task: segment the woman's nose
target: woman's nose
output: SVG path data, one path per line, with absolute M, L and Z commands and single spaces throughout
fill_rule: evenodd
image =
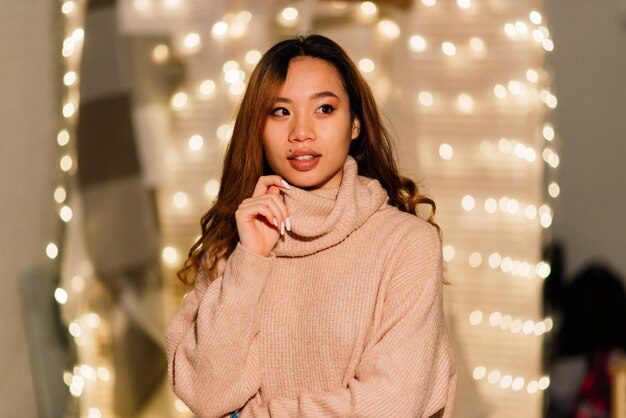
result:
M 307 115 L 302 115 L 294 118 L 293 123 L 289 137 L 289 141 L 302 141 L 311 140 L 315 139 L 315 132 L 313 122 Z

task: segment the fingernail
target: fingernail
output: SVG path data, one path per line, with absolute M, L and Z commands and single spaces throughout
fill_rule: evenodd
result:
M 291 222 L 289 217 L 287 217 L 286 220 L 286 227 L 287 231 L 291 231 Z
M 281 235 L 284 235 L 285 233 L 285 228 L 284 221 L 282 221 L 281 224 Z
M 277 228 L 278 226 L 278 224 L 276 219 L 274 216 L 273 221 L 274 224 Z
M 291 188 L 289 184 L 283 179 L 281 179 L 281 183 L 288 189 L 290 189 Z

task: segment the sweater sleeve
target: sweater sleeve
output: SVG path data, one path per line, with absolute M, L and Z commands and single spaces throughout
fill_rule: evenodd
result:
M 418 232 L 409 235 L 396 262 L 387 288 L 380 321 L 376 325 L 373 338 L 364 351 L 354 377 L 349 381 L 347 387 L 324 393 L 300 393 L 296 399 L 274 398 L 263 404 L 261 395 L 253 397 L 240 414 L 241 418 L 256 417 L 285 417 L 289 416 L 308 417 L 427 417 L 434 416 L 448 418 L 452 416 L 456 384 L 456 367 L 453 353 L 448 340 L 442 301 L 442 265 L 441 242 L 434 228 L 420 228 Z
M 267 281 L 274 255 L 263 257 L 246 249 L 239 243 L 227 261 L 222 275 L 210 283 L 204 271 L 198 275 L 193 289 L 187 296 L 182 305 L 169 324 L 165 333 L 167 349 L 169 382 L 174 392 L 194 413 L 204 418 L 221 417 L 241 408 L 260 389 L 261 377 L 257 336 L 259 329 L 256 312 L 257 305 Z

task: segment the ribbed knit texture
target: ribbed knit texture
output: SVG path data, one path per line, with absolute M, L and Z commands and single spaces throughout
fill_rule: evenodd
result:
M 340 188 L 306 191 L 293 186 L 283 194 L 292 222 L 292 231 L 281 237 L 269 257 L 257 255 L 239 244 L 222 267 L 220 276 L 210 284 L 203 271 L 166 331 L 170 382 L 174 391 L 195 413 L 204 418 L 225 416 L 243 406 L 240 417 L 409 417 L 452 416 L 456 381 L 456 367 L 447 334 L 442 304 L 442 267 L 441 244 L 437 231 L 425 221 L 387 204 L 388 196 L 377 180 L 359 176 L 356 162 L 349 155 L 345 164 Z

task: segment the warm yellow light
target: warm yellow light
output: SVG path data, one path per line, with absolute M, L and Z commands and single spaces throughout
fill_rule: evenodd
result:
M 528 33 L 528 27 L 525 23 L 521 21 L 517 21 L 515 24 L 515 28 L 517 32 L 518 33 L 523 35 Z
M 187 206 L 188 202 L 188 197 L 186 193 L 182 192 L 178 192 L 174 194 L 172 201 L 175 207 L 181 209 Z
M 426 50 L 427 48 L 427 44 L 425 38 L 419 35 L 414 35 L 409 38 L 408 42 L 408 46 L 411 51 L 416 52 L 422 52 Z
M 221 37 L 227 33 L 228 29 L 228 25 L 226 22 L 222 21 L 217 21 L 212 27 L 212 34 L 217 37 Z
M 75 9 L 75 2 L 73 1 L 65 1 L 62 5 L 61 10 L 63 14 L 67 15 L 72 13 Z
M 428 107 L 432 106 L 434 102 L 433 96 L 430 92 L 426 91 L 423 91 L 418 94 L 418 99 L 419 103 L 423 106 Z
M 224 79 L 227 83 L 231 84 L 233 83 L 242 82 L 243 81 L 245 77 L 245 73 L 243 71 L 236 69 L 233 69 L 235 68 L 227 70 L 224 74 Z
M 522 93 L 522 86 L 520 82 L 514 80 L 510 80 L 508 84 L 508 89 L 511 94 L 518 95 Z
M 106 367 L 98 367 L 97 371 L 97 375 L 100 380 L 105 381 L 109 381 L 111 377 L 110 372 Z
M 472 375 L 475 380 L 482 380 L 486 375 L 486 368 L 483 366 L 479 366 L 475 368 L 474 369 Z
M 175 9 L 180 7 L 181 5 L 182 0 L 163 0 L 163 4 L 166 8 L 171 9 Z
M 297 9 L 293 7 L 285 7 L 281 12 L 279 18 L 279 22 L 286 26 L 292 26 L 297 20 L 299 16 L 299 13 Z
M 550 378 L 547 376 L 543 376 L 545 377 L 540 378 L 538 382 L 538 386 L 540 390 L 544 390 L 548 388 L 550 384 Z
M 463 93 L 458 96 L 457 101 L 457 107 L 460 111 L 465 112 L 471 112 L 474 108 L 474 100 L 469 94 Z
M 469 257 L 468 262 L 469 260 L 469 265 L 474 268 L 475 268 L 479 267 L 482 263 L 482 258 L 481 254 L 477 252 L 473 252 Z
M 525 209 L 525 215 L 527 219 L 532 220 L 536 218 L 537 214 L 537 208 L 533 205 L 527 205 Z
M 477 325 L 481 323 L 483 319 L 483 313 L 480 311 L 476 310 L 471 313 L 469 317 L 469 321 L 471 325 Z
M 81 336 L 82 330 L 79 324 L 75 322 L 72 322 L 68 327 L 69 332 L 72 336 L 77 337 Z
M 445 41 L 447 42 L 443 42 L 441 46 L 442 50 L 445 55 L 452 56 L 456 54 L 456 49 L 455 45 L 451 42 Z
M 548 141 L 552 141 L 555 137 L 555 132 L 553 126 L 549 124 L 545 124 L 543 128 L 542 132 L 544 139 Z
M 373 2 L 367 1 L 361 3 L 359 9 L 362 14 L 368 16 L 373 16 L 377 14 L 378 12 L 378 8 Z
M 483 52 L 485 48 L 484 41 L 480 38 L 476 37 L 472 37 L 470 40 L 470 48 L 476 52 Z
M 66 189 L 60 186 L 55 189 L 54 194 L 54 198 L 57 203 L 63 203 L 67 196 Z
M 143 12 L 150 10 L 152 6 L 151 0 L 134 0 L 133 3 L 136 10 Z
M 81 42 L 84 38 L 84 29 L 80 28 L 78 28 L 73 31 L 71 36 L 74 42 L 76 43 Z
M 60 304 L 65 304 L 68 300 L 68 295 L 66 291 L 62 288 L 61 289 L 60 287 L 55 290 L 54 295 L 56 301 Z
M 542 45 L 545 50 L 549 52 L 553 51 L 554 49 L 554 44 L 552 40 L 550 39 L 545 39 L 542 41 Z
M 246 87 L 244 83 L 240 81 L 238 81 L 229 85 L 229 92 L 233 95 L 238 96 L 244 93 Z
M 551 197 L 554 198 L 558 197 L 560 193 L 560 189 L 559 185 L 555 182 L 553 182 L 549 185 L 548 190 L 548 192 Z
M 457 0 L 457 4 L 460 8 L 464 9 L 468 9 L 471 5 L 471 4 L 470 0 Z
M 543 261 L 542 261 L 537 264 L 535 269 L 538 276 L 544 279 L 548 277 L 551 271 L 551 268 L 549 264 Z
M 199 34 L 194 32 L 186 35 L 183 41 L 183 44 L 185 48 L 189 50 L 194 51 L 200 48 L 201 44 L 201 38 Z
M 197 151 L 201 149 L 203 147 L 204 141 L 201 135 L 193 135 L 188 141 L 188 147 L 193 151 Z
M 494 94 L 497 98 L 502 99 L 506 98 L 508 94 L 507 91 L 507 90 L 503 85 L 499 84 L 498 84 L 494 86 Z
M 490 267 L 494 269 L 498 268 L 501 262 L 501 257 L 499 253 L 491 253 L 488 259 L 488 263 Z
M 495 384 L 499 381 L 501 377 L 501 373 L 498 369 L 490 371 L 487 378 L 487 379 L 489 383 L 494 384 Z
M 377 27 L 381 34 L 385 36 L 390 39 L 395 39 L 399 37 L 401 32 L 400 27 L 393 21 L 388 19 L 384 19 L 378 22 Z
M 67 223 L 71 220 L 73 216 L 73 212 L 69 206 L 65 205 L 60 209 L 59 215 L 62 220 Z
M 461 204 L 462 208 L 466 211 L 470 211 L 474 209 L 475 207 L 475 199 L 470 195 L 465 195 L 462 199 Z
M 102 414 L 100 410 L 98 408 L 90 407 L 88 411 L 88 415 L 87 418 L 102 418 Z
M 436 0 L 422 0 L 422 2 L 425 6 L 430 7 L 436 5 Z
M 59 146 L 64 146 L 68 144 L 70 140 L 70 135 L 68 131 L 64 129 L 57 134 L 57 142 Z
M 504 26 L 504 31 L 507 36 L 511 37 L 515 37 L 517 35 L 517 31 L 516 26 L 510 23 L 506 23 Z
M 215 91 L 216 86 L 214 81 L 209 79 L 210 80 L 204 80 L 200 85 L 200 86 L 199 90 L 201 95 L 207 97 L 212 96 Z
M 454 247 L 450 245 L 447 245 L 442 248 L 442 253 L 444 261 L 448 262 L 454 259 L 455 253 Z
M 163 249 L 162 253 L 162 257 L 165 262 L 169 264 L 173 264 L 177 261 L 178 257 L 177 251 L 172 247 L 168 246 Z
M 158 64 L 162 64 L 164 63 L 169 59 L 170 55 L 170 51 L 168 46 L 164 44 L 159 44 L 154 47 L 152 53 L 152 57 L 154 62 Z
M 177 110 L 179 110 L 183 108 L 187 105 L 188 101 L 188 97 L 186 93 L 182 92 L 177 92 L 172 98 L 171 103 L 173 108 Z
M 369 73 L 375 70 L 375 66 L 374 62 L 370 59 L 368 58 L 364 58 L 360 60 L 358 64 L 359 68 L 362 72 Z
M 76 108 L 75 104 L 72 103 L 68 103 L 64 105 L 62 111 L 63 115 L 65 118 L 69 118 L 71 117 L 75 114 L 76 110 Z
M 446 143 L 444 143 L 440 145 L 439 150 L 439 154 L 442 159 L 446 160 L 450 160 L 453 156 L 454 152 L 452 146 Z
M 537 25 L 541 24 L 542 20 L 542 16 L 538 11 L 534 11 L 534 10 L 529 13 L 529 20 L 533 23 Z
M 72 71 L 69 71 L 65 73 L 63 78 L 63 82 L 66 86 L 70 86 L 74 84 L 75 83 L 77 79 L 77 75 L 76 72 Z
M 526 73 L 526 77 L 529 82 L 533 83 L 537 83 L 538 81 L 538 72 L 532 69 L 528 69 Z
M 81 292 L 84 288 L 85 284 L 84 279 L 80 276 L 77 275 L 72 277 L 70 281 L 70 285 L 73 291 L 76 292 Z
M 532 36 L 535 41 L 539 43 L 541 43 L 545 40 L 545 36 L 543 32 L 539 29 L 534 29 L 532 32 Z
M 204 189 L 206 194 L 211 198 L 215 198 L 218 195 L 219 191 L 220 184 L 219 183 L 216 179 L 210 179 L 205 185 Z
M 484 205 L 486 212 L 490 214 L 494 214 L 497 210 L 497 205 L 498 207 L 496 200 L 493 198 L 488 198 L 487 200 L 486 198 Z
M 67 172 L 71 169 L 73 165 L 73 161 L 71 157 L 68 155 L 64 155 L 60 160 L 59 164 L 62 171 Z
M 227 61 L 223 64 L 222 69 L 224 73 L 227 73 L 228 71 L 235 70 L 239 69 L 239 64 L 238 62 L 233 60 L 228 60 L 230 61 Z
M 262 54 L 257 50 L 251 50 L 246 53 L 245 60 L 248 64 L 257 64 L 260 60 L 262 56 Z
M 217 132 L 217 138 L 223 141 L 229 141 L 231 138 L 233 131 L 233 127 L 227 124 L 223 124 L 218 127 Z
M 512 381 L 513 379 L 511 375 L 506 375 L 502 377 L 500 381 L 500 387 L 504 389 L 505 389 L 509 388 L 512 383 Z
M 500 324 L 502 320 L 502 315 L 501 313 L 496 311 L 497 312 L 493 312 L 489 317 L 489 324 L 494 327 L 500 325 Z
M 237 14 L 236 21 L 245 25 L 246 24 L 250 23 L 252 19 L 252 15 L 249 11 L 245 10 L 243 10 Z

